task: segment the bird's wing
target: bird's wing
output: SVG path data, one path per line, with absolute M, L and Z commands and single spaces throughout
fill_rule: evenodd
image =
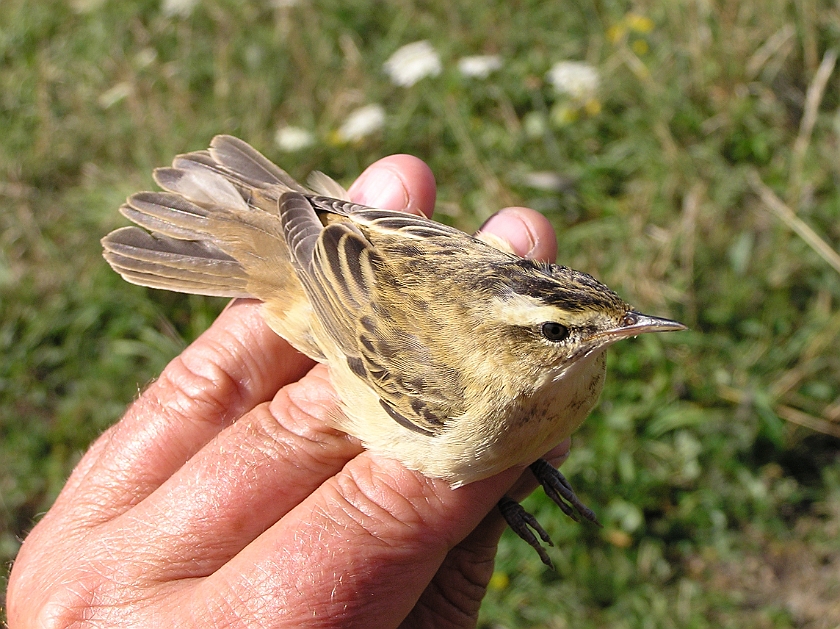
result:
M 448 419 L 464 412 L 458 405 L 461 388 L 459 374 L 434 356 L 427 343 L 409 326 L 411 303 L 382 303 L 382 288 L 376 282 L 387 272 L 388 264 L 366 236 L 364 227 L 379 221 L 378 229 L 398 230 L 407 237 L 421 238 L 424 232 L 440 235 L 437 224 L 429 220 L 400 213 L 368 208 L 337 200 L 288 192 L 280 198 L 280 213 L 284 234 L 295 268 L 325 331 L 341 350 L 350 369 L 378 394 L 383 408 L 393 419 L 408 429 L 431 436 L 440 434 Z M 323 222 L 318 213 L 332 213 Z M 399 311 L 388 310 L 396 305 Z M 451 228 L 440 226 L 445 232 Z

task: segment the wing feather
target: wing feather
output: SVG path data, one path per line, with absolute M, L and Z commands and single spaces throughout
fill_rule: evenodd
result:
M 293 263 L 303 274 L 312 274 L 313 255 L 323 227 L 316 214 L 309 200 L 302 194 L 290 192 L 283 195 L 280 200 L 280 211 L 281 223 L 284 237 L 290 252 Z
M 370 229 L 383 233 L 389 233 L 403 237 L 415 239 L 421 239 L 444 236 L 468 237 L 464 232 L 421 216 L 401 212 L 356 206 L 348 209 L 353 221 Z
M 370 262 L 377 257 L 358 229 L 351 225 L 338 223 L 324 228 L 316 251 L 316 266 L 323 279 L 325 286 L 336 293 L 340 302 L 346 302 L 349 309 L 357 311 L 366 305 L 371 298 L 374 275 Z
M 431 222 L 423 218 L 400 220 L 406 215 L 396 212 L 377 211 L 371 220 L 357 221 L 370 210 L 359 205 L 323 197 L 308 198 L 295 193 L 287 193 L 281 198 L 280 216 L 295 265 L 315 311 L 327 332 L 341 350 L 350 370 L 368 384 L 380 398 L 381 406 L 390 417 L 405 427 L 424 435 L 435 436 L 445 429 L 447 421 L 463 412 L 460 406 L 462 387 L 459 373 L 430 351 L 426 341 L 411 323 L 412 309 L 408 302 L 398 304 L 396 313 L 389 309 L 396 304 L 382 302 L 385 288 L 377 286 L 377 278 L 387 274 L 388 263 L 366 236 L 374 232 L 373 219 L 388 219 L 393 235 L 408 227 L 419 230 Z

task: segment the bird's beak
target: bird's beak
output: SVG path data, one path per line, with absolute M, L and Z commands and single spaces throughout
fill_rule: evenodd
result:
M 676 331 L 687 330 L 686 326 L 676 321 L 647 315 L 633 311 L 628 311 L 624 317 L 619 327 L 604 331 L 598 335 L 609 343 L 625 338 L 632 337 L 645 333 Z

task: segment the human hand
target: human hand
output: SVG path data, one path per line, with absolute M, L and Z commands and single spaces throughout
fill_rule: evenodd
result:
M 28 536 L 13 567 L 8 590 L 9 627 L 61 627 L 88 622 L 97 626 L 318 627 L 474 626 L 504 523 L 494 506 L 523 472 L 517 468 L 453 491 L 445 481 L 431 479 L 363 450 L 357 441 L 329 427 L 327 416 L 337 403 L 325 369 L 297 352 L 264 324 L 256 301 L 234 301 L 207 331 L 170 364 L 118 422 L 93 444 L 73 473 L 52 508 Z M 436 189 L 430 170 L 410 156 L 391 156 L 372 165 L 350 190 L 355 202 L 431 215 Z M 541 215 L 523 208 L 510 208 L 493 217 L 483 229 L 510 242 L 517 254 L 552 260 L 556 249 L 553 229 Z M 527 492 L 535 484 L 526 478 L 517 493 Z M 567 442 L 553 452 L 560 459 L 568 449 Z

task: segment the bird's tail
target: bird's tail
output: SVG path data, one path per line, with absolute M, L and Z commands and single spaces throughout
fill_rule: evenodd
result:
M 128 281 L 139 285 L 196 294 L 231 297 L 255 297 L 265 300 L 276 291 L 290 291 L 289 282 L 297 283 L 290 262 L 278 214 L 278 199 L 284 192 L 291 191 L 313 194 L 245 142 L 230 136 L 216 136 L 209 149 L 175 157 L 172 167 L 156 169 L 154 179 L 167 192 L 143 192 L 132 195 L 119 211 L 139 226 L 119 229 L 103 238 L 104 256 L 111 266 Z M 339 185 L 322 175 L 319 187 L 334 195 L 343 193 Z

